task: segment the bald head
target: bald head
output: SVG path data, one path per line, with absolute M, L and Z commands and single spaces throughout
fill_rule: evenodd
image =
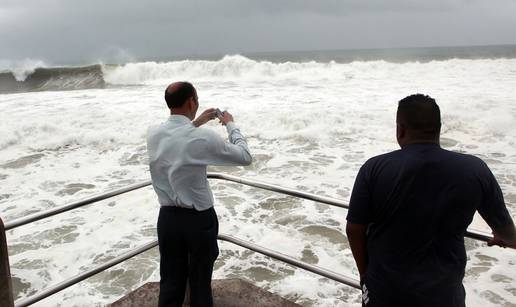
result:
M 440 132 L 441 124 L 440 110 L 434 99 L 429 96 L 421 94 L 416 94 L 407 97 L 399 101 L 397 115 L 397 123 L 404 133 L 403 137 L 410 139 L 409 141 L 438 141 Z
M 176 82 L 169 85 L 165 91 L 165 100 L 169 109 L 176 108 L 180 108 L 186 103 L 188 99 L 192 98 L 197 99 L 196 91 L 192 84 L 188 82 Z

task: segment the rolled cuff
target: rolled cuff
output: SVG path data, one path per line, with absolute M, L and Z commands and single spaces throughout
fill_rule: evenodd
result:
M 232 122 L 228 122 L 226 125 L 226 128 L 229 135 L 234 129 L 237 129 L 236 124 L 235 126 L 234 122 L 230 121 Z

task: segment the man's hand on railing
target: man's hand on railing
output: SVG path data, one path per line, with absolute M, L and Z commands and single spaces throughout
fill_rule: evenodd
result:
M 487 245 L 490 246 L 497 245 L 504 248 L 508 247 L 516 249 L 516 234 L 514 230 L 514 225 L 507 225 L 509 226 L 501 227 L 501 228 L 494 231 L 493 232 L 493 238 L 487 242 Z
M 509 247 L 515 249 L 516 249 L 516 244 L 509 244 L 504 241 L 500 239 L 496 239 L 494 238 L 488 242 L 487 245 L 490 246 L 495 246 L 493 245 L 499 246 L 504 248 Z

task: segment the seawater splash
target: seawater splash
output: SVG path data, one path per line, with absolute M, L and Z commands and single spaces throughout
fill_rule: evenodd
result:
M 23 60 L 13 61 L 0 60 L 0 73 L 5 72 L 11 72 L 14 77 L 18 82 L 22 82 L 31 74 L 38 68 L 43 68 L 48 66 L 44 61 L 36 59 L 32 59 L 28 58 Z

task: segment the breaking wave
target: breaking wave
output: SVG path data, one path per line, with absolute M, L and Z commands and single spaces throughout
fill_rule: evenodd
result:
M 193 82 L 212 81 L 261 81 L 265 82 L 270 81 L 286 80 L 300 82 L 316 80 L 320 82 L 326 80 L 349 80 L 360 74 L 372 79 L 387 78 L 386 72 L 397 74 L 406 74 L 407 70 L 427 73 L 427 69 L 437 70 L 445 74 L 454 72 L 454 67 L 463 67 L 465 63 L 474 62 L 483 67 L 503 67 L 516 65 L 516 59 L 485 59 L 479 60 L 459 59 L 436 60 L 428 62 L 408 62 L 403 65 L 382 60 L 364 61 L 355 61 L 347 63 L 341 63 L 333 61 L 325 62 L 292 62 L 288 61 L 279 63 L 265 60 L 258 61 L 239 55 L 228 55 L 219 60 L 185 60 L 165 62 L 145 62 L 129 63 L 121 65 L 110 65 L 102 64 L 80 67 L 37 68 L 21 73 L 14 70 L 0 72 L 0 93 L 55 90 L 70 90 L 100 88 L 108 86 L 139 85 L 166 84 L 173 80 L 189 80 Z
M 40 67 L 26 71 L 21 74 L 15 70 L 0 72 L 0 93 L 14 93 L 19 92 L 42 91 L 74 90 L 81 89 L 104 88 L 105 83 L 101 64 L 82 67 L 66 67 L 48 68 Z

